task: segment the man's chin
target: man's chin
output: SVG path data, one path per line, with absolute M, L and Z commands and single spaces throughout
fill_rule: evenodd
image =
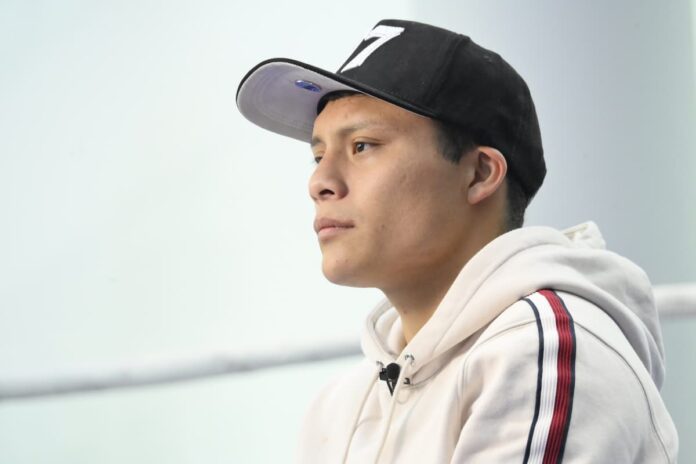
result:
M 365 274 L 357 269 L 344 265 L 340 265 L 336 263 L 329 264 L 324 261 L 322 267 L 322 271 L 326 279 L 332 283 L 338 285 L 352 287 L 358 287 L 362 288 L 375 286 Z

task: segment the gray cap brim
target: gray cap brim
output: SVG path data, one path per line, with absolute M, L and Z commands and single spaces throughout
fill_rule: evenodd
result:
M 279 58 L 262 62 L 250 71 L 241 82 L 237 92 L 236 103 L 242 115 L 255 124 L 270 131 L 306 142 L 310 142 L 314 123 L 317 113 L 317 104 L 322 97 L 331 92 L 344 90 L 361 91 L 345 82 L 341 76 L 296 61 Z

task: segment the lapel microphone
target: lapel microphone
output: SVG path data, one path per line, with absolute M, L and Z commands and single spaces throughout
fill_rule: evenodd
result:
M 400 365 L 396 363 L 390 363 L 385 367 L 380 370 L 379 375 L 379 379 L 385 381 L 389 389 L 391 395 L 393 395 L 393 392 L 400 373 Z

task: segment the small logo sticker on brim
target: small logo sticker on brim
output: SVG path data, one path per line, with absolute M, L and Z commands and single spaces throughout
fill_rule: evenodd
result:
M 310 91 L 315 92 L 319 92 L 322 90 L 320 86 L 316 84 L 309 81 L 301 80 L 301 79 L 295 81 L 295 85 L 300 88 Z

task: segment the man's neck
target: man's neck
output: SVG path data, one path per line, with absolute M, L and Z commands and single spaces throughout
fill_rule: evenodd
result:
M 429 272 L 422 272 L 413 278 L 402 281 L 398 288 L 382 289 L 385 295 L 400 315 L 405 342 L 409 343 L 435 312 L 463 267 L 475 254 L 497 235 L 483 234 L 473 238 L 457 252 L 452 254 L 452 258 Z

